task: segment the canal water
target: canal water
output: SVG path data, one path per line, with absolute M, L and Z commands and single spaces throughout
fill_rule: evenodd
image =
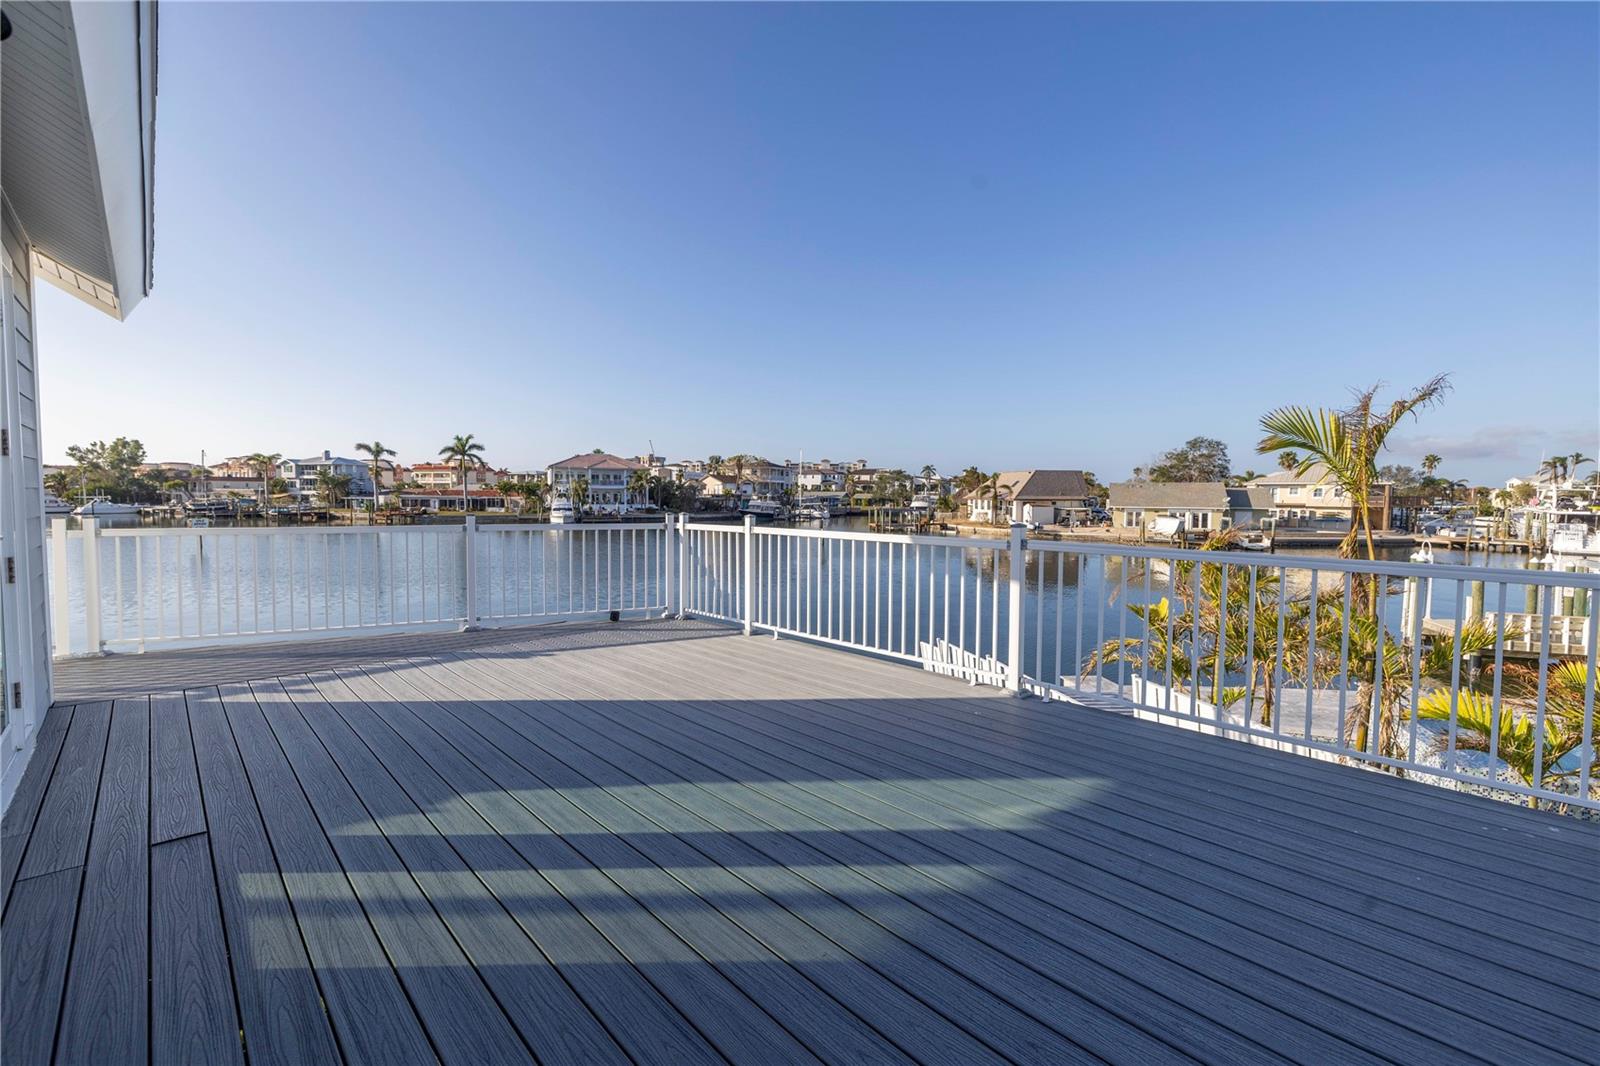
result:
M 208 531 L 215 536 L 100 537 L 102 635 L 108 642 L 164 634 L 251 633 L 425 622 L 461 616 L 465 579 L 459 527 L 378 527 L 358 534 L 308 530 L 294 539 L 228 534 L 224 527 Z M 761 611 L 796 628 L 917 655 L 921 641 L 945 637 L 967 651 L 988 656 L 1007 647 L 1006 616 L 994 617 L 995 589 L 1004 595 L 1010 579 L 1007 553 L 971 546 L 967 538 L 951 538 L 948 547 L 850 557 L 781 553 L 764 568 L 772 598 Z M 480 536 L 477 561 L 480 613 L 493 617 L 624 609 L 665 604 L 658 530 L 642 525 L 630 535 L 572 544 L 569 533 Z M 1147 574 L 1151 600 L 1169 594 L 1167 569 L 1117 557 L 1029 551 L 1025 576 L 1023 669 L 1031 676 L 1057 678 L 1074 672 L 1101 642 L 1137 634 L 1141 624 L 1128 607 L 1145 602 Z M 74 651 L 86 648 L 81 537 L 68 541 L 68 617 Z M 1251 557 L 1259 565 L 1285 569 L 1291 596 L 1307 588 L 1317 560 L 1335 557 L 1334 548 Z M 1463 563 L 1495 573 L 1524 568 L 1527 557 L 1500 553 L 1437 551 L 1436 563 Z M 1452 620 L 1458 599 L 1470 595 L 1470 582 L 1431 581 L 1431 616 Z M 1506 610 L 1526 610 L 1528 586 L 1511 580 L 1506 586 Z M 1387 596 L 1385 618 L 1398 630 L 1402 597 Z M 831 530 L 864 530 L 865 517 L 853 516 L 832 523 Z M 1485 610 L 1498 608 L 1497 582 L 1486 589 Z M 1384 557 L 1404 562 L 1410 551 L 1390 548 Z

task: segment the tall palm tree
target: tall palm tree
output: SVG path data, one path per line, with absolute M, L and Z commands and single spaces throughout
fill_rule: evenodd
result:
M 589 483 L 587 479 L 580 476 L 569 483 L 569 498 L 576 512 L 580 515 L 587 503 L 589 491 Z
M 488 466 L 481 454 L 484 450 L 484 446 L 476 441 L 473 434 L 455 435 L 451 442 L 439 450 L 439 455 L 448 461 L 458 464 L 461 476 L 463 514 L 468 512 L 468 482 L 467 473 L 469 468 L 482 468 Z
M 991 524 L 999 526 L 1000 472 L 994 472 L 984 476 L 984 487 L 990 501 L 991 519 Z
M 337 507 L 352 482 L 351 476 L 335 474 L 330 467 L 319 470 L 316 479 L 317 492 L 325 507 L 332 508 Z
M 279 453 L 270 453 L 258 452 L 247 456 L 245 461 L 256 470 L 262 481 L 262 503 L 264 507 L 270 503 L 271 491 L 271 480 L 275 477 L 283 456 Z
M 1585 464 L 1593 464 L 1596 460 L 1585 455 L 1580 451 L 1576 451 L 1567 457 L 1567 472 L 1576 479 L 1578 467 Z
M 1421 458 L 1421 465 L 1423 470 L 1426 475 L 1432 476 L 1436 471 L 1442 462 L 1442 457 L 1434 453 L 1430 453 Z
M 1291 406 L 1279 408 L 1262 417 L 1260 424 L 1265 434 L 1257 446 L 1261 454 L 1292 449 L 1305 453 L 1294 468 L 1301 475 L 1320 461 L 1353 507 L 1351 528 L 1338 547 L 1340 557 L 1353 558 L 1364 538 L 1368 560 L 1377 559 L 1370 518 L 1371 489 L 1377 480 L 1377 458 L 1386 445 L 1387 436 L 1402 419 L 1440 401 L 1451 387 L 1448 375 L 1441 373 L 1384 409 L 1376 401 L 1380 383 L 1357 393 L 1351 406 L 1343 410 Z
M 651 475 L 648 469 L 643 466 L 632 471 L 629 478 L 628 487 L 629 494 L 637 498 L 643 499 L 645 503 L 649 503 L 649 494 L 652 483 Z
M 937 470 L 933 464 L 926 464 L 920 469 L 919 474 L 923 483 L 923 490 L 926 492 L 932 492 L 937 488 L 938 474 Z
M 1300 463 L 1300 457 L 1295 451 L 1284 451 L 1278 457 L 1278 465 L 1285 470 L 1294 470 Z
M 395 450 L 386 447 L 380 442 L 375 440 L 370 443 L 358 443 L 354 446 L 358 452 L 364 452 L 370 457 L 369 462 L 373 487 L 373 510 L 376 514 L 378 504 L 379 488 L 381 481 L 381 470 L 385 467 L 392 469 L 394 465 L 387 457 L 396 455 Z
M 714 475 L 721 474 L 724 461 L 723 457 L 716 454 L 708 455 L 707 464 L 707 472 Z

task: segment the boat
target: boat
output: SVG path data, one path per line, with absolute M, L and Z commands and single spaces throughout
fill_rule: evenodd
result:
M 777 502 L 764 499 L 749 499 L 742 502 L 740 506 L 741 514 L 753 517 L 758 521 L 769 522 L 779 518 L 782 508 Z
M 63 499 L 50 492 L 46 491 L 43 496 L 43 510 L 46 515 L 67 515 L 73 513 L 73 506 L 70 502 Z
M 797 516 L 800 520 L 809 521 L 828 522 L 831 517 L 831 510 L 824 504 L 816 503 L 802 505 L 797 512 Z
M 1600 555 L 1600 532 L 1578 522 L 1564 522 L 1550 526 L 1548 541 L 1548 548 L 1551 553 L 1558 556 L 1573 555 Z
M 579 522 L 579 516 L 573 504 L 567 498 L 558 498 L 551 504 L 549 518 L 550 522 L 554 524 L 573 524 Z
M 111 501 L 108 497 L 98 496 L 89 498 L 72 512 L 75 516 L 84 517 L 99 517 L 111 515 L 121 515 L 136 514 L 140 511 L 138 505 Z
M 1239 549 L 1251 551 L 1269 551 L 1272 547 L 1272 539 L 1262 530 L 1249 530 L 1241 533 L 1236 545 Z
M 190 516 L 211 517 L 232 516 L 240 509 L 238 500 L 223 496 L 210 496 L 190 499 L 183 504 L 184 513 Z

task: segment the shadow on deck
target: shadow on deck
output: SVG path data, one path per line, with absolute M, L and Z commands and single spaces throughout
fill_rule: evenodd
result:
M 520 1062 L 1034 1061 L 1583 1062 L 1600 1048 L 1600 978 L 1594 951 L 1600 835 L 1593 825 L 1066 704 L 1021 700 L 866 657 L 694 623 L 654 622 L 172 653 L 64 664 L 36 756 L 4 821 L 4 1061 Z

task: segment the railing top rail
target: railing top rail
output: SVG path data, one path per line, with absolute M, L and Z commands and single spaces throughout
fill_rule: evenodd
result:
M 353 535 L 395 532 L 445 534 L 460 534 L 465 527 L 461 525 L 428 525 L 397 526 L 375 525 L 351 526 L 299 525 L 269 526 L 238 526 L 107 528 L 102 526 L 96 531 L 102 538 L 128 538 L 174 536 L 188 536 L 199 537 L 224 535 L 269 536 Z M 81 534 L 83 530 L 68 530 L 69 534 Z
M 506 523 L 499 522 L 477 525 L 477 531 L 485 533 L 533 532 L 613 531 L 618 530 L 661 530 L 671 523 L 655 522 L 628 522 L 606 523 L 585 522 L 579 523 Z
M 1277 569 L 1313 570 L 1367 575 L 1477 581 L 1570 588 L 1600 588 L 1600 574 L 1569 571 L 1534 570 L 1442 563 L 1418 563 L 1276 553 L 1268 554 L 1239 551 L 1214 551 L 1080 541 L 1029 541 L 1024 542 L 1026 550 L 1098 556 L 1126 557 Z
M 754 531 L 759 535 L 821 539 L 873 541 L 906 544 L 918 544 L 949 547 L 957 546 L 990 549 L 1008 549 L 1008 540 L 972 537 L 864 532 L 859 531 L 757 526 Z

